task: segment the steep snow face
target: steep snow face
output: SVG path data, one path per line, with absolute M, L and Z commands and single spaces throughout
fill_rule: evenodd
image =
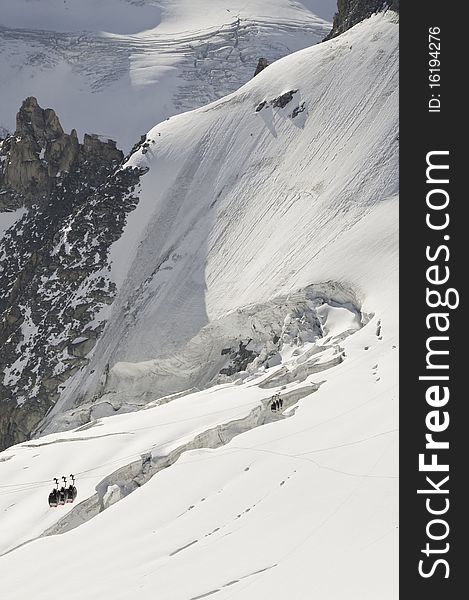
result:
M 149 361 L 182 347 L 208 323 L 242 307 L 323 282 L 336 282 L 352 292 L 347 297 L 369 314 L 385 307 L 396 313 L 396 303 L 388 291 L 396 286 L 397 101 L 397 27 L 391 16 L 379 15 L 361 24 L 339 38 L 298 53 L 277 62 L 231 96 L 205 108 L 173 118 L 156 126 L 148 135 L 146 143 L 127 164 L 150 170 L 143 178 L 138 208 L 129 215 L 123 235 L 110 250 L 111 276 L 119 288 L 105 332 L 93 352 L 85 375 L 79 375 L 64 396 L 65 406 L 84 393 L 94 393 L 105 370 L 119 362 Z
M 319 12 L 330 19 L 321 18 L 314 12 L 315 0 L 306 3 L 281 0 L 230 1 L 210 0 L 202 3 L 188 0 L 4 0 L 0 16 L 0 85 L 2 92 L 0 127 L 13 132 L 15 112 L 24 98 L 34 95 L 42 106 L 52 106 L 60 114 L 65 130 L 76 128 L 80 137 L 88 131 L 116 139 L 118 146 L 128 151 L 139 137 L 153 125 L 177 113 L 204 105 L 237 89 L 252 77 L 259 57 L 266 57 L 269 62 L 322 40 L 330 29 L 334 1 L 317 0 Z

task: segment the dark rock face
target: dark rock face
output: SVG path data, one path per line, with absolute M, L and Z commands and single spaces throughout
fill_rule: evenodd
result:
M 258 63 L 256 69 L 254 73 L 254 76 L 258 75 L 258 74 L 266 68 L 269 64 L 266 58 L 261 57 L 260 59 L 259 57 Z
M 265 109 L 271 108 L 274 109 L 284 109 L 288 105 L 294 101 L 290 108 L 291 112 L 288 116 L 293 119 L 303 112 L 307 110 L 305 102 L 300 102 L 300 96 L 298 88 L 286 92 L 270 100 L 264 100 L 257 105 L 255 109 L 255 113 L 259 113 Z
M 102 141 L 96 136 L 86 134 L 82 145 L 74 131 L 69 135 L 64 132 L 54 111 L 41 109 L 34 98 L 28 98 L 20 110 L 15 134 L 6 138 L 0 146 L 0 197 L 4 207 L 28 206 L 27 214 L 7 231 L 0 244 L 0 449 L 26 439 L 59 397 L 61 386 L 87 362 L 86 355 L 91 351 L 105 324 L 105 318 L 99 316 L 113 300 L 115 287 L 108 277 L 108 250 L 122 233 L 127 214 L 134 209 L 138 200 L 135 190 L 143 171 L 136 169 L 119 169 L 124 157 L 111 141 Z
M 305 102 L 302 102 L 301 104 L 292 111 L 292 118 L 294 118 L 306 110 L 306 106 Z
M 337 6 L 338 10 L 333 19 L 333 28 L 324 41 L 335 37 L 346 31 L 363 20 L 369 17 L 375 13 L 384 10 L 391 9 L 399 13 L 399 0 L 338 0 Z
M 299 90 L 291 90 L 279 96 L 272 101 L 272 106 L 275 107 L 280 108 L 284 108 L 287 104 L 291 102 L 294 96 L 298 91 Z
M 231 376 L 242 371 L 246 370 L 247 366 L 260 354 L 254 350 L 249 349 L 250 339 L 247 343 L 239 342 L 239 346 L 237 349 L 227 348 L 222 351 L 222 355 L 229 354 L 230 363 L 226 367 L 220 370 L 220 374 Z
M 256 112 L 259 112 L 269 105 L 275 108 L 284 108 L 292 101 L 294 97 L 298 92 L 298 90 L 291 90 L 269 101 L 265 100 L 260 103 L 255 109 Z

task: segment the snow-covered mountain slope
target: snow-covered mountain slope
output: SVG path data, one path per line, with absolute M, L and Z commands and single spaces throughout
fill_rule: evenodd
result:
M 61 134 L 85 160 L 61 179 L 52 176 L 56 185 L 46 204 L 30 211 L 6 236 L 1 246 L 2 369 L 0 426 L 0 448 L 28 438 L 51 406 L 56 405 L 39 431 L 52 431 L 81 424 L 96 412 L 95 396 L 113 393 L 109 414 L 192 387 L 205 386 L 246 367 L 246 346 L 252 342 L 251 360 L 266 361 L 278 346 L 283 322 L 289 312 L 301 309 L 290 302 L 292 293 L 314 284 L 328 299 L 351 303 L 366 313 L 374 312 L 372 297 L 381 284 L 370 280 L 368 262 L 352 258 L 346 244 L 356 245 L 353 230 L 367 221 L 374 234 L 383 221 L 378 213 L 393 210 L 397 167 L 397 50 L 394 18 L 390 13 L 369 20 L 336 41 L 308 49 L 271 65 L 236 93 L 216 103 L 160 123 L 144 140 L 125 166 L 112 176 L 114 155 L 99 179 L 87 148 L 110 151 L 110 145 L 88 135 L 82 149 L 73 135 Z M 21 162 L 14 171 L 12 152 L 43 152 L 42 138 L 54 137 L 53 131 L 43 130 L 45 112 L 30 97 L 18 114 L 19 133 L 3 142 L 12 149 L 5 155 L 9 179 L 21 178 Z M 286 297 L 284 309 L 269 313 L 270 302 Z M 53 168 L 36 157 L 37 172 Z M 235 355 L 232 366 L 222 364 L 222 356 Z M 31 117 L 37 126 L 36 138 L 29 132 Z M 136 390 L 135 379 L 147 382 Z M 62 131 L 54 112 L 57 131 Z
M 204 105 L 237 89 L 252 77 L 259 57 L 266 57 L 270 62 L 321 40 L 330 30 L 335 0 L 315 0 L 292 2 L 285 0 L 211 0 L 202 3 L 191 0 L 3 0 L 0 12 L 0 86 L 2 90 L 0 113 L 0 127 L 14 132 L 14 116 L 24 97 L 35 96 L 42 106 L 53 106 L 61 116 L 66 131 L 76 128 L 80 137 L 87 131 L 115 138 L 119 147 L 128 151 L 139 137 L 153 125 L 177 113 Z
M 111 278 L 119 289 L 110 313 L 106 307 L 107 327 L 89 357 L 89 365 L 70 381 L 57 407 L 60 411 L 92 396 L 101 386 L 103 374 L 117 363 L 151 361 L 180 350 L 206 325 L 248 305 L 255 305 L 313 284 L 337 281 L 346 297 L 368 313 L 376 312 L 375 303 L 393 274 L 374 260 L 370 265 L 370 248 L 394 243 L 390 222 L 397 190 L 397 27 L 392 16 L 380 15 L 361 24 L 338 39 L 297 53 L 277 62 L 236 93 L 205 108 L 175 117 L 151 129 L 144 146 L 131 157 L 128 166 L 150 169 L 142 178 L 139 205 L 129 216 L 123 234 L 110 250 Z M 364 229 L 372 237 L 366 245 L 361 237 Z
M 384 600 L 397 598 L 397 290 L 397 165 L 398 27 L 391 13 L 375 16 L 330 41 L 281 59 L 233 94 L 206 107 L 174 117 L 154 127 L 127 165 L 149 170 L 140 178 L 139 203 L 128 216 L 121 238 L 110 247 L 108 277 L 116 284 L 116 299 L 94 322 L 107 321 L 102 335 L 89 355 L 90 363 L 69 380 L 45 427 L 52 434 L 9 448 L 0 454 L 0 554 L 1 590 L 8 600 L 46 599 L 61 581 L 70 599 L 131 598 L 242 600 L 270 599 Z M 79 495 L 75 504 L 51 509 L 46 505 L 52 477 L 76 473 Z M 270 398 L 279 391 L 285 403 L 279 412 L 270 411 Z M 58 236 L 72 253 L 78 239 Z M 150 402 L 144 410 L 107 416 L 142 404 Z M 72 217 L 66 233 L 75 231 Z

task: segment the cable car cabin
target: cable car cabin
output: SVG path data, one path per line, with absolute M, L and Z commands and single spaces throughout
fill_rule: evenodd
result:
M 49 495 L 49 507 L 56 507 L 60 505 L 64 505 L 67 503 L 73 503 L 77 496 L 77 489 L 74 484 L 75 484 L 75 479 L 73 475 L 70 476 L 72 480 L 72 484 L 67 487 L 67 481 L 65 477 L 62 477 L 64 484 L 59 490 L 58 484 L 58 478 L 54 478 L 55 486 L 56 486 Z
M 60 505 L 64 505 L 66 502 L 66 496 L 68 495 L 66 489 L 63 487 L 62 487 L 59 492 L 58 499 L 58 504 Z
M 49 495 L 49 506 L 52 507 L 57 507 L 59 503 L 59 501 L 58 478 L 54 478 L 55 488 L 53 488 L 53 489 Z
M 71 474 L 70 477 L 73 483 L 69 486 L 68 491 L 68 498 L 70 498 L 66 501 L 73 503 L 77 496 L 77 489 L 75 486 L 75 478 L 73 474 Z
M 66 502 L 69 503 L 73 503 L 77 496 L 77 490 L 75 486 L 74 485 L 70 485 L 67 490 L 67 497 Z

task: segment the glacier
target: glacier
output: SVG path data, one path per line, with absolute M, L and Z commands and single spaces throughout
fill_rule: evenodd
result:
M 109 250 L 108 276 L 117 289 L 102 335 L 89 354 L 89 363 L 66 383 L 61 398 L 42 425 L 41 436 L 11 447 L 0 454 L 0 574 L 5 598 L 48 598 L 57 581 L 66 582 L 66 595 L 73 599 L 156 597 L 166 600 L 285 598 L 384 599 L 397 597 L 398 303 L 398 25 L 394 12 L 375 15 L 336 38 L 281 58 L 238 90 L 210 104 L 158 122 L 123 168 L 144 168 L 137 207 L 128 216 L 122 235 Z M 77 475 L 78 503 L 51 510 L 46 504 L 52 476 L 71 473 Z M 229 360 L 241 360 L 248 349 L 256 357 L 240 372 L 229 370 Z M 285 408 L 272 414 L 269 399 L 280 391 Z

